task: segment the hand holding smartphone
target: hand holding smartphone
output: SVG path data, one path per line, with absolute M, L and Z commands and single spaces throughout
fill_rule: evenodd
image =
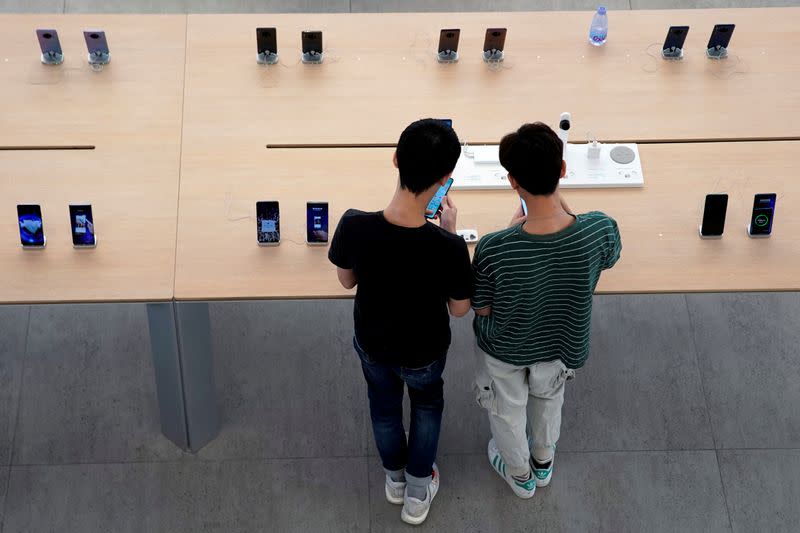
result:
M 430 201 L 426 208 L 425 217 L 428 219 L 435 219 L 440 214 L 442 201 L 447 195 L 454 181 L 453 178 L 449 178 L 445 184 L 440 187 Z

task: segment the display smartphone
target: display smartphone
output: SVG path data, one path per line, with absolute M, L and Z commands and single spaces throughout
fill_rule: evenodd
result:
M 256 203 L 257 235 L 257 241 L 260 246 L 274 246 L 280 244 L 280 222 L 279 203 L 276 201 L 261 201 Z
M 438 51 L 440 54 L 444 52 L 457 52 L 458 48 L 460 33 L 460 29 L 442 29 L 440 33 L 440 38 L 438 46 Z
M 258 54 L 277 54 L 277 43 L 276 28 L 272 27 L 267 28 L 256 28 L 257 42 L 257 50 Z
M 488 28 L 486 31 L 483 47 L 483 52 L 498 52 L 503 51 L 507 30 L 506 28 Z
M 523 214 L 527 217 L 528 215 L 528 211 L 527 206 L 523 198 L 521 196 L 520 198 L 521 206 Z
M 452 119 L 436 119 L 438 120 L 447 127 L 452 128 L 452 123 L 453 125 Z
M 685 42 L 689 30 L 689 26 L 671 26 L 668 31 L 662 50 L 666 54 L 674 53 L 678 50 L 683 50 Z
M 329 236 L 329 229 L 328 202 L 307 202 L 307 209 L 306 214 L 307 221 L 306 242 L 310 245 L 327 245 Z
M 776 193 L 768 194 L 755 194 L 750 223 L 748 227 L 748 234 L 752 237 L 770 237 L 772 228 L 776 201 Z
M 425 217 L 428 219 L 434 219 L 439 213 L 441 208 L 441 204 L 444 198 L 447 194 L 454 181 L 453 178 L 449 178 L 445 184 L 440 187 L 430 201 L 426 209 Z
M 56 29 L 37 29 L 36 32 L 42 55 L 48 57 L 53 57 L 63 55 L 62 49 L 60 43 Z
M 46 247 L 46 239 L 44 234 L 41 210 L 40 206 L 35 204 L 19 204 L 17 208 L 21 245 L 26 249 L 34 249 Z
M 96 237 L 91 205 L 87 204 L 70 204 L 69 209 L 71 232 L 73 245 L 78 248 L 87 248 L 96 246 Z
M 712 49 L 727 48 L 731 40 L 732 34 L 735 28 L 735 24 L 716 24 L 714 27 L 707 46 L 707 49 Z
M 98 56 L 103 55 L 109 55 L 109 49 L 105 33 L 100 30 L 83 31 L 87 49 L 89 54 Z
M 721 238 L 724 230 L 728 200 L 728 194 L 708 194 L 705 199 L 705 203 L 702 224 L 699 231 L 701 238 Z
M 322 31 L 302 31 L 302 50 L 303 54 L 308 54 L 315 55 L 322 54 L 323 50 L 323 40 Z

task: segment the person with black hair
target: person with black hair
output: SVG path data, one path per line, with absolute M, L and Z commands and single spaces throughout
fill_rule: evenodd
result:
M 374 438 L 385 470 L 385 494 L 389 502 L 403 505 L 400 519 L 412 525 L 425 521 L 439 486 L 439 473 L 435 464 L 444 402 L 442 375 L 451 338 L 448 313 L 459 318 L 469 312 L 472 292 L 472 274 L 469 256 L 464 240 L 456 234 L 457 208 L 448 196 L 443 199 L 439 226 L 425 219 L 426 209 L 435 192 L 450 178 L 461 152 L 460 142 L 455 132 L 439 120 L 425 119 L 410 124 L 401 135 L 392 161 L 399 172 L 398 186 L 386 209 L 378 212 L 346 211 L 339 223 L 331 243 L 328 259 L 337 266 L 338 279 L 345 288 L 357 287 L 354 306 L 354 343 L 367 384 Z M 403 423 L 404 386 L 408 387 L 411 409 L 410 433 L 406 435 Z
M 611 268 L 620 257 L 621 243 L 616 221 L 598 211 L 574 215 L 560 194 L 558 184 L 566 172 L 562 141 L 552 129 L 540 122 L 525 125 L 502 139 L 499 150 L 500 162 L 508 172 L 509 182 L 527 207 L 527 216 L 519 205 L 507 229 L 486 235 L 478 243 L 473 260 L 475 284 L 472 306 L 475 312 L 474 327 L 480 360 L 476 386 L 477 402 L 488 411 L 492 436 L 487 451 L 490 464 L 520 498 L 532 498 L 536 488 L 548 485 L 552 476 L 556 443 L 559 437 L 565 384 L 586 361 L 589 351 L 592 296 L 602 270 Z

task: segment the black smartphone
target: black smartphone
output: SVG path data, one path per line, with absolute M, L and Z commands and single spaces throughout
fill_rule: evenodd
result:
M 257 44 L 257 50 L 258 54 L 277 54 L 277 43 L 276 28 L 272 27 L 267 28 L 256 28 Z
M 280 221 L 279 202 L 275 201 L 259 201 L 256 205 L 257 233 L 257 241 L 260 246 L 273 246 L 280 244 Z
M 689 30 L 689 26 L 671 26 L 668 31 L 662 50 L 665 52 L 673 52 L 677 50 L 682 50 Z
M 728 194 L 708 194 L 705 199 L 705 203 L 700 235 L 704 238 L 717 238 L 723 236 L 728 200 Z
M 43 220 L 40 206 L 35 204 L 22 204 L 17 205 L 18 221 L 20 234 L 20 238 L 23 248 L 43 248 L 46 244 L 46 240 L 43 228 Z
M 444 125 L 448 127 L 448 128 L 452 128 L 452 119 L 436 119 L 438 120 Z
M 438 53 L 449 52 L 457 52 L 458 48 L 460 33 L 460 29 L 442 29 L 440 33 L 440 38 L 438 46 Z
M 322 31 L 302 31 L 302 52 L 305 54 L 322 54 L 323 50 L 323 40 Z
M 498 52 L 503 50 L 506 37 L 507 29 L 505 28 L 487 28 L 483 48 L 483 52 Z
M 434 219 L 439 213 L 441 208 L 441 204 L 444 198 L 447 194 L 453 183 L 453 178 L 449 178 L 445 184 L 440 187 L 430 201 L 426 209 L 425 217 L 428 219 Z
M 748 232 L 751 237 L 768 237 L 771 233 L 773 223 L 776 200 L 776 193 L 770 193 L 768 194 L 755 194 L 754 201 Z
M 70 204 L 69 207 L 71 231 L 73 244 L 76 247 L 92 247 L 96 246 L 96 237 L 91 204 Z
M 89 54 L 98 56 L 103 55 L 109 55 L 109 50 L 108 43 L 104 31 L 98 30 L 90 30 L 83 32 Z
M 324 245 L 328 243 L 329 231 L 328 202 L 307 202 L 307 231 L 306 240 L 308 245 Z
M 735 28 L 735 24 L 716 24 L 714 27 L 707 46 L 707 49 L 727 48 L 731 39 L 733 32 Z
M 45 56 L 52 56 L 63 55 L 57 31 L 54 29 L 37 29 L 36 33 L 42 54 Z

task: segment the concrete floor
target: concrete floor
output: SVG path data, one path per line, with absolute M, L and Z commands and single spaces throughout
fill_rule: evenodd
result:
M 380 466 L 371 437 L 365 387 L 352 346 L 351 300 L 275 302 L 228 302 L 211 304 L 212 336 L 223 427 L 220 437 L 195 455 L 183 454 L 160 434 L 146 314 L 144 304 L 0 306 L 0 532 L 110 532 L 383 531 L 410 530 L 399 521 L 399 509 L 384 502 Z M 529 502 L 517 499 L 489 467 L 485 454 L 489 425 L 469 392 L 475 361 L 469 318 L 453 321 L 454 341 L 446 372 L 446 410 L 440 448 L 442 487 L 423 531 L 796 531 L 800 518 L 800 333 L 800 293 L 597 296 L 590 358 L 568 390 L 554 482 Z M 91 12 L 340 11 L 562 9 L 590 9 L 595 1 L 447 0 L 307 0 L 303 1 L 145 0 L 0 0 L 0 11 Z M 798 1 L 611 0 L 609 9 L 791 5 Z
M 351 300 L 224 302 L 210 304 L 217 385 L 223 420 L 222 435 L 196 455 L 183 454 L 160 434 L 144 304 L 0 306 L 0 496 L 3 533 L 57 531 L 61 532 L 334 531 L 390 531 L 403 529 L 398 509 L 383 500 L 381 469 L 370 434 L 365 387 L 351 345 Z M 475 358 L 468 318 L 453 321 L 455 339 L 446 371 L 446 407 L 439 459 L 443 482 L 425 531 L 793 531 L 800 520 L 800 366 L 798 362 L 800 293 L 596 296 L 591 357 L 568 389 L 556 472 L 552 485 L 527 502 L 517 499 L 490 468 L 485 455 L 489 424 L 473 402 L 470 390 Z

